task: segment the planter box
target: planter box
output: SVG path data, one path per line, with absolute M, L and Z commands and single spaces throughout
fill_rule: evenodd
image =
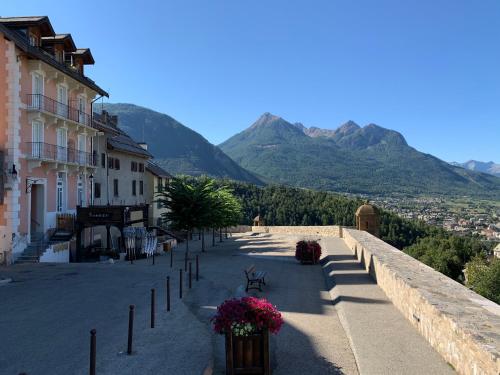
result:
M 247 374 L 271 375 L 270 364 L 269 341 L 269 333 L 267 329 L 260 333 L 248 336 L 236 336 L 231 333 L 226 333 L 225 337 L 226 347 L 226 375 Z

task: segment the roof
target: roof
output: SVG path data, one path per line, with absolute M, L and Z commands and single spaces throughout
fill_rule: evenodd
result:
M 67 44 L 68 49 L 72 51 L 77 51 L 76 45 L 75 44 L 71 35 L 72 34 L 57 34 L 53 36 L 44 37 L 40 38 L 42 39 L 42 43 L 43 45 L 50 44 L 63 44 L 61 43 Z
M 43 61 L 76 80 L 92 89 L 101 95 L 109 97 L 109 94 L 97 85 L 94 81 L 87 77 L 68 67 L 64 64 L 59 62 L 50 54 L 39 47 L 30 46 L 28 39 L 15 29 L 9 28 L 16 23 L 10 20 L 15 18 L 19 19 L 23 18 L 35 19 L 40 17 L 13 17 L 11 18 L 0 18 L 0 33 L 2 33 L 6 39 L 10 40 L 29 57 Z M 55 36 L 54 31 L 53 33 L 46 36 Z
M 260 221 L 260 215 L 257 215 L 254 219 L 254 221 Z
M 356 215 L 374 215 L 378 214 L 378 209 L 374 206 L 370 204 L 364 204 L 358 208 L 356 212 Z
M 117 150 L 128 153 L 131 153 L 141 157 L 148 158 L 152 158 L 152 155 L 148 151 L 139 146 L 130 136 L 121 130 L 119 134 L 108 137 L 107 142 L 108 148 Z
M 49 16 L 24 16 L 20 17 L 0 17 L 0 23 L 7 25 L 11 27 L 35 26 L 39 26 L 42 36 L 51 36 L 56 35 L 48 17 Z
M 73 51 L 73 55 L 80 56 L 83 58 L 83 63 L 85 64 L 89 64 L 93 65 L 95 62 L 89 48 L 78 48 L 74 53 Z
M 157 176 L 157 177 L 170 178 L 172 177 L 168 172 L 161 167 L 150 160 L 147 162 L 146 169 L 149 171 L 153 174 Z

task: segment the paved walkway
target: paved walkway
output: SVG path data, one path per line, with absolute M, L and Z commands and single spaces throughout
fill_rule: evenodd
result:
M 213 288 L 208 294 L 199 288 L 191 293 L 186 301 L 190 304 L 194 312 L 204 322 L 212 314 L 217 306 L 228 296 L 220 293 L 226 287 L 232 297 L 244 295 L 244 269 L 253 263 L 258 270 L 265 270 L 269 275 L 267 285 L 262 293 L 251 290 L 249 294 L 260 297 L 264 297 L 277 306 L 284 316 L 285 324 L 279 334 L 271 336 L 271 363 L 274 375 L 333 374 L 359 374 L 349 342 L 330 298 L 320 266 L 302 266 L 294 258 L 295 243 L 303 237 L 260 234 L 237 236 L 214 249 L 210 249 L 204 257 L 204 277 L 212 283 Z M 214 346 L 214 373 L 224 374 L 224 338 L 216 336 Z
M 434 374 L 455 374 L 453 370 L 404 317 L 389 300 L 353 255 L 341 238 L 322 238 L 321 243 L 326 252 L 324 262 L 324 270 L 329 280 L 331 297 L 336 307 L 352 346 L 361 374 L 403 374 L 407 375 Z
M 304 237 L 261 234 L 242 234 L 211 247 L 207 237 L 207 253 L 200 253 L 200 241 L 189 242 L 192 255 L 200 254 L 201 279 L 189 289 L 184 278 L 184 299 L 178 299 L 179 268 L 183 268 L 183 245 L 175 251 L 174 267 L 170 268 L 168 256 L 157 257 L 155 266 L 148 260 L 138 261 L 133 265 L 123 262 L 112 264 L 57 264 L 21 265 L 0 269 L 1 274 L 12 278 L 14 282 L 0 287 L 2 310 L 0 317 L 0 374 L 17 374 L 25 370 L 29 375 L 44 374 L 88 374 L 89 330 L 97 327 L 97 374 L 224 374 L 224 338 L 212 332 L 209 319 L 215 312 L 216 306 L 228 298 L 245 295 L 243 269 L 252 264 L 269 273 L 268 283 L 263 292 L 252 291 L 252 295 L 267 298 L 282 311 L 286 323 L 280 333 L 271 337 L 273 375 L 318 374 L 449 374 L 451 370 L 388 301 L 383 293 L 363 271 L 340 239 L 322 239 L 322 245 L 329 254 L 328 272 L 332 272 L 336 285 L 333 289 L 327 287 L 321 266 L 302 266 L 294 258 L 295 242 Z M 121 355 L 126 348 L 128 304 L 136 304 L 136 317 L 134 337 L 134 356 Z M 151 288 L 157 288 L 157 323 L 155 329 L 149 328 L 149 297 Z M 172 312 L 165 313 L 165 276 L 171 276 L 172 296 Z

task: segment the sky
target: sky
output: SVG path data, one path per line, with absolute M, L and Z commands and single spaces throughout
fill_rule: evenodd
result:
M 133 103 L 165 113 L 198 132 L 215 145 L 250 126 L 263 112 L 270 112 L 292 122 L 301 122 L 306 126 L 334 129 L 350 119 L 361 125 L 372 123 L 401 132 L 411 146 L 447 161 L 465 161 L 470 159 L 500 162 L 500 0 L 342 0 L 277 1 L 273 0 L 157 0 L 87 1 L 78 5 L 70 1 L 1 0 L 0 16 L 48 15 L 56 32 L 70 32 L 78 47 L 90 47 L 96 63 L 86 69 L 86 74 L 110 94 L 109 102 Z

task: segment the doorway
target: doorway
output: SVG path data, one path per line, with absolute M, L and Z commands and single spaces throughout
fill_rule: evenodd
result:
M 31 239 L 39 237 L 44 234 L 44 215 L 45 209 L 44 188 L 44 184 L 33 184 L 31 187 L 31 196 L 30 219 L 30 233 Z

